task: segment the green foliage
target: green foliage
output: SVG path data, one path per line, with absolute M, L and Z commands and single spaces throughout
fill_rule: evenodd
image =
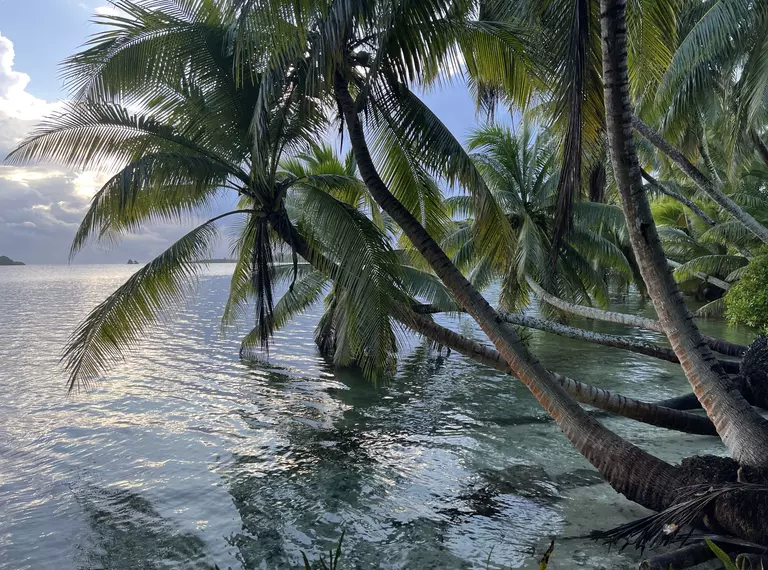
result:
M 751 261 L 741 274 L 741 278 L 728 292 L 726 296 L 726 314 L 729 321 L 734 324 L 743 324 L 764 330 L 768 330 L 768 255 L 762 255 Z
M 455 223 L 443 242 L 443 247 L 460 269 L 466 271 L 472 283 L 481 290 L 496 280 L 501 280 L 500 305 L 506 310 L 519 311 L 529 303 L 528 277 L 545 284 L 547 289 L 558 296 L 581 303 L 606 305 L 608 298 L 608 281 L 612 279 L 620 283 L 630 283 L 634 277 L 631 265 L 622 246 L 627 244 L 623 215 L 620 208 L 608 204 L 580 201 L 572 205 L 574 223 L 572 228 L 557 246 L 560 253 L 555 261 L 551 256 L 557 232 L 556 218 L 559 177 L 554 141 L 545 130 L 524 119 L 515 128 L 493 125 L 482 127 L 473 132 L 468 143 L 474 161 L 492 196 L 503 212 L 511 230 L 509 234 L 496 233 L 493 248 L 477 248 L 478 230 L 474 229 L 483 223 L 475 214 L 475 204 L 461 195 L 446 200 L 449 212 L 464 219 Z
M 723 563 L 725 570 L 738 570 L 738 569 L 734 562 L 730 558 L 728 554 L 710 540 L 705 538 L 706 543 L 710 549 L 715 555 L 719 561 Z

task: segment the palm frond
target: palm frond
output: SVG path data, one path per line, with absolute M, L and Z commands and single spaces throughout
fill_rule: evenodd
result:
M 78 327 L 72 335 L 63 353 L 61 360 L 69 374 L 69 389 L 73 390 L 83 386 L 87 388 L 90 382 L 111 365 L 123 359 L 123 350 L 135 347 L 146 329 L 162 317 L 164 311 L 183 301 L 193 285 L 201 265 L 194 262 L 207 257 L 213 240 L 217 235 L 215 223 L 220 218 L 241 212 L 228 212 L 210 220 L 199 226 L 180 239 L 159 256 L 140 269 L 104 301 L 98 305 Z
M 696 278 L 702 273 L 709 275 L 720 277 L 724 277 L 730 274 L 735 270 L 748 264 L 748 260 L 744 257 L 740 256 L 726 255 L 703 255 L 678 266 L 674 271 L 675 278 L 679 281 Z

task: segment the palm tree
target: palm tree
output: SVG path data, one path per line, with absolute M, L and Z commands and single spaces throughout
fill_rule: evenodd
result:
M 616 183 L 620 192 L 631 243 L 663 328 L 681 362 L 695 393 L 715 425 L 724 442 L 738 461 L 754 465 L 765 465 L 768 449 L 768 425 L 736 391 L 704 342 L 686 307 L 679 289 L 669 271 L 665 253 L 660 242 L 643 184 L 637 155 L 631 134 L 633 126 L 632 113 L 627 85 L 628 80 L 625 0 L 601 0 L 603 51 L 603 62 L 608 140 Z
M 73 390 L 97 377 L 105 366 L 121 359 L 123 348 L 132 346 L 169 305 L 183 302 L 215 240 L 219 220 L 232 217 L 241 219 L 232 251 L 237 260 L 223 322 L 233 323 L 249 301 L 255 303 L 255 328 L 245 339 L 265 344 L 275 324 L 273 309 L 274 251 L 277 243 L 321 267 L 333 267 L 333 277 L 359 305 L 355 322 L 357 344 L 338 358 L 356 358 L 372 376 L 391 358 L 393 325 L 388 306 L 404 302 L 392 284 L 399 267 L 395 254 L 380 230 L 354 207 L 335 197 L 355 189 L 360 183 L 345 171 L 294 172 L 278 167 L 283 154 L 307 148 L 322 135 L 326 122 L 324 110 L 309 97 L 297 101 L 283 95 L 282 86 L 267 87 L 262 76 L 252 76 L 238 83 L 230 15 L 222 8 L 205 4 L 190 18 L 172 12 L 160 14 L 129 3 L 122 5 L 136 20 L 104 19 L 126 25 L 95 36 L 90 48 L 68 61 L 69 78 L 86 91 L 105 87 L 91 74 L 94 67 L 102 71 L 104 62 L 93 57 L 102 48 L 110 51 L 128 37 L 167 34 L 184 54 L 183 64 L 159 81 L 121 85 L 119 103 L 110 96 L 88 96 L 71 103 L 32 133 L 10 156 L 10 161 L 51 160 L 75 167 L 111 168 L 115 173 L 94 198 L 71 247 L 73 256 L 91 239 L 115 241 L 153 221 L 194 218 L 223 196 L 230 195 L 237 207 L 206 220 L 133 275 L 86 318 L 73 335 L 63 357 Z M 272 100 L 267 116 L 268 134 L 254 147 L 249 130 L 256 102 L 264 98 Z M 111 54 L 119 61 L 125 55 L 118 49 Z
M 491 193 L 504 212 L 513 230 L 512 235 L 500 235 L 494 252 L 475 254 L 474 238 L 479 232 L 474 226 L 474 202 L 467 196 L 450 197 L 446 201 L 454 217 L 470 216 L 455 223 L 455 229 L 443 243 L 458 268 L 468 273 L 474 285 L 482 289 L 492 281 L 501 280 L 500 307 L 511 312 L 520 310 L 529 304 L 530 288 L 526 280 L 532 278 L 560 296 L 583 303 L 607 305 L 609 279 L 625 287 L 633 278 L 632 266 L 617 243 L 625 233 L 623 215 L 618 207 L 600 203 L 578 201 L 571 206 L 575 213 L 576 221 L 566 236 L 560 238 L 559 253 L 552 264 L 551 254 L 557 238 L 558 173 L 552 137 L 524 119 L 513 130 L 504 126 L 487 126 L 474 131 L 469 138 L 468 146 L 476 165 Z
M 447 57 L 462 55 L 474 73 L 505 83 L 511 92 L 525 68 L 515 68 L 518 42 L 515 25 L 473 20 L 474 5 L 433 2 L 402 5 L 368 2 L 321 5 L 294 3 L 284 9 L 248 1 L 233 13 L 215 3 L 142 5 L 124 0 L 118 4 L 129 16 L 101 20 L 110 27 L 95 37 L 84 51 L 67 61 L 65 74 L 76 100 L 15 151 L 13 160 L 51 159 L 77 166 L 111 166 L 120 171 L 97 197 L 79 233 L 76 248 L 90 236 L 114 237 L 151 219 L 184 215 L 221 190 L 239 193 L 241 207 L 210 220 L 148 265 L 95 310 L 76 332 L 66 356 L 73 386 L 98 374 L 105 365 L 121 357 L 121 348 L 133 344 L 168 302 L 181 300 L 196 261 L 214 236 L 213 224 L 224 216 L 244 216 L 244 230 L 234 247 L 240 259 L 233 280 L 228 314 L 255 298 L 257 333 L 265 342 L 274 324 L 270 270 L 273 239 L 277 239 L 331 277 L 361 308 L 371 304 L 386 321 L 372 319 L 361 353 L 372 371 L 385 366 L 392 352 L 390 314 L 402 306 L 400 291 L 390 286 L 398 267 L 388 267 L 392 254 L 379 234 L 360 253 L 335 250 L 346 240 L 323 240 L 319 227 L 331 233 L 339 221 L 348 218 L 336 231 L 363 234 L 349 205 L 318 189 L 336 177 L 301 181 L 280 173 L 280 158 L 316 139 L 325 122 L 324 102 L 335 101 L 342 112 L 359 171 L 372 198 L 422 254 L 461 306 L 469 310 L 510 364 L 581 452 L 601 470 L 618 491 L 654 509 L 668 505 L 679 482 L 679 471 L 611 433 L 585 412 L 523 346 L 515 332 L 457 270 L 424 227 L 434 222 L 418 205 L 426 201 L 430 187 L 420 174 L 439 171 L 448 180 L 470 189 L 477 200 L 478 236 L 481 252 L 498 232 L 511 230 L 508 222 L 459 143 L 407 86 L 411 78 L 437 79 Z M 381 160 L 393 145 L 402 160 L 385 162 L 386 185 L 374 164 L 358 113 L 367 108 Z M 304 193 L 309 204 L 329 204 L 311 209 L 316 218 L 304 234 L 285 206 L 289 192 Z M 393 304 L 392 311 L 381 310 L 385 303 Z M 317 243 L 331 246 L 327 253 Z
M 707 0 L 703 2 L 693 0 L 681 3 L 678 24 L 679 45 L 655 92 L 650 92 L 640 115 L 663 130 L 663 136 L 639 117 L 635 117 L 634 126 L 658 151 L 675 165 L 711 199 L 764 243 L 768 243 L 768 230 L 765 222 L 757 219 L 728 190 L 742 166 L 756 157 L 768 156 L 762 152 L 766 148 L 761 136 L 767 118 L 765 102 L 768 89 L 766 78 L 764 56 L 768 34 L 765 24 L 768 12 L 764 2 L 749 0 L 730 2 L 726 0 Z M 712 132 L 717 132 L 719 147 L 725 151 L 727 161 L 726 176 L 721 176 L 711 160 L 712 147 L 708 140 Z M 700 168 L 686 155 L 701 158 Z
M 513 66 L 522 60 L 516 25 L 475 19 L 475 4 L 467 2 L 382 3 L 361 1 L 328 4 L 244 2 L 233 13 L 214 3 L 163 3 L 163 11 L 125 1 L 119 3 L 130 17 L 104 20 L 115 25 L 95 38 L 88 49 L 68 61 L 67 77 L 77 92 L 76 102 L 22 145 L 13 157 L 18 160 L 50 158 L 76 166 L 116 165 L 119 172 L 97 197 L 76 242 L 82 244 L 89 236 L 114 237 L 154 218 L 185 215 L 217 192 L 230 190 L 240 195 L 240 207 L 212 219 L 160 256 L 95 310 L 74 338 L 67 356 L 73 381 L 99 373 L 102 365 L 118 357 L 121 346 L 133 343 L 167 301 L 180 300 L 194 261 L 213 235 L 212 225 L 224 216 L 244 216 L 244 229 L 234 248 L 240 259 L 234 276 L 228 315 L 255 298 L 257 336 L 265 342 L 276 321 L 272 303 L 272 245 L 276 239 L 331 278 L 342 295 L 352 295 L 351 307 L 370 305 L 376 314 L 358 330 L 364 343 L 343 353 L 357 360 L 367 359 L 370 372 L 385 367 L 392 355 L 392 317 L 410 302 L 394 284 L 399 270 L 397 256 L 371 220 L 327 190 L 327 185 L 351 183 L 337 174 L 299 177 L 279 168 L 282 157 L 316 142 L 332 103 L 341 111 L 357 167 L 372 200 L 403 232 L 457 302 L 477 321 L 504 359 L 578 448 L 621 493 L 653 509 L 670 505 L 682 480 L 679 470 L 626 442 L 593 419 L 568 395 L 562 384 L 529 353 L 517 335 L 454 265 L 425 227 L 436 222 L 422 207 L 433 188 L 421 175 L 435 173 L 469 191 L 476 201 L 478 252 L 492 251 L 499 232 L 512 234 L 511 224 L 461 145 L 408 87 L 416 82 L 428 83 L 439 78 L 445 62 L 463 60 L 478 80 L 503 82 L 510 93 L 525 91 L 514 82 L 526 69 Z M 287 204 L 295 193 L 310 223 L 290 214 Z M 364 241 L 358 252 L 343 247 L 353 235 Z M 391 148 L 402 160 L 389 160 Z
M 426 318 L 425 314 L 437 312 L 456 312 L 458 309 L 453 298 L 440 281 L 431 273 L 409 264 L 413 256 L 403 250 L 399 279 L 393 286 L 401 288 L 405 297 L 411 298 L 415 315 L 404 309 L 394 315 L 405 327 L 424 336 L 427 340 L 440 346 L 445 346 L 491 367 L 507 372 L 509 368 L 497 353 Z M 317 270 L 307 270 L 296 282 L 293 288 L 284 294 L 275 306 L 274 328 L 279 328 L 293 317 L 315 304 L 325 295 L 324 303 L 325 311 L 316 328 L 315 339 L 321 352 L 343 366 L 356 363 L 353 358 L 344 358 L 346 346 L 353 345 L 359 332 L 345 324 L 357 309 L 342 288 L 333 282 L 329 275 Z M 554 377 L 569 394 L 581 403 L 659 427 L 706 435 L 715 434 L 712 423 L 700 417 L 684 414 L 609 392 L 570 378 L 553 373 Z M 501 313 L 505 322 L 642 353 L 674 362 L 678 362 L 672 352 L 652 345 L 628 343 L 625 339 L 592 333 L 525 316 Z M 322 173 L 344 173 L 351 178 L 355 176 L 355 166 L 348 156 L 342 165 L 328 146 L 314 146 L 311 153 L 304 153 L 283 163 L 294 175 L 305 177 Z M 358 184 L 350 183 L 342 190 L 349 204 L 365 205 L 361 180 Z M 244 340 L 243 346 L 246 350 L 260 339 L 254 334 Z M 312 222 L 310 216 L 307 220 L 299 219 L 298 225 Z M 328 187 L 326 191 L 338 193 L 338 187 Z M 396 339 L 392 337 L 393 351 L 396 352 Z M 417 299 L 430 303 L 417 305 Z M 289 199 L 287 209 L 294 210 Z

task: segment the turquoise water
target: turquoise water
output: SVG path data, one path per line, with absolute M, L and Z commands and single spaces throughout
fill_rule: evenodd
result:
M 643 513 L 602 484 L 519 383 L 456 355 L 436 354 L 415 338 L 406 346 L 398 375 L 388 386 L 372 386 L 354 372 L 333 372 L 316 353 L 312 332 L 321 308 L 310 311 L 277 335 L 266 363 L 240 361 L 237 336 L 222 337 L 219 322 L 232 265 L 213 265 L 201 279 L 198 293 L 187 306 L 155 331 L 90 393 L 67 397 L 58 355 L 68 335 L 87 312 L 135 271 L 135 266 L 33 266 L 0 268 L 0 569 L 98 569 L 211 568 L 299 568 L 302 550 L 312 559 L 333 546 L 344 530 L 344 568 L 532 568 L 551 537 L 558 537 L 551 568 L 630 568 L 637 555 L 612 551 L 579 537 L 594 528 L 609 528 Z M 685 393 L 686 382 L 674 364 L 533 332 L 529 345 L 548 367 L 599 386 L 648 400 Z M 668 432 L 624 420 L 607 419 L 608 426 L 671 462 L 696 452 L 723 452 L 717 439 Z M 722 323 L 708 323 L 709 332 L 745 343 L 750 331 L 729 330 Z M 635 296 L 615 302 L 616 310 L 651 313 Z M 480 338 L 474 323 L 465 318 L 443 323 Z M 628 331 L 640 339 L 659 340 L 653 332 Z M 619 327 L 596 326 L 600 331 L 627 332 Z

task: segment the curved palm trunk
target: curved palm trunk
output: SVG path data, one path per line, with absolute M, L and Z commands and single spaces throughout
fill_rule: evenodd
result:
M 600 333 L 566 325 L 552 321 L 531 316 L 519 314 L 500 312 L 502 319 L 509 324 L 537 330 L 572 339 L 628 351 L 679 364 L 679 360 L 673 350 L 650 343 L 628 339 L 622 336 Z M 438 308 L 431 305 L 417 305 L 412 308 L 417 314 L 431 314 L 443 312 Z M 739 373 L 739 363 L 734 361 L 720 360 L 721 364 L 727 372 Z
M 646 124 L 638 116 L 633 116 L 631 123 L 637 131 L 660 151 L 670 158 L 686 174 L 715 202 L 732 216 L 740 222 L 764 243 L 768 244 L 768 229 L 726 195 L 679 151 Z
M 716 222 L 693 201 L 682 195 L 667 188 L 646 171 L 641 168 L 641 175 L 653 188 L 681 203 L 687 207 L 710 227 L 716 225 Z
M 379 205 L 398 225 L 453 295 L 461 307 L 472 316 L 498 350 L 518 378 L 526 385 L 549 415 L 556 421 L 568 439 L 600 472 L 614 488 L 632 500 L 651 508 L 657 508 L 669 499 L 670 485 L 678 484 L 678 476 L 675 468 L 622 439 L 588 415 L 523 345 L 515 332 L 503 322 L 498 314 L 453 264 L 435 241 L 408 210 L 391 194 L 379 175 L 372 161 L 355 103 L 349 92 L 347 81 L 338 72 L 334 78 L 335 95 L 344 118 L 359 171 L 370 194 Z
M 720 436 L 737 461 L 754 466 L 768 466 L 768 424 L 747 402 L 726 375 L 700 334 L 683 300 L 682 295 L 670 272 L 644 189 L 633 138 L 632 113 L 629 98 L 626 34 L 626 0 L 601 0 L 601 16 L 604 86 L 608 142 L 616 183 L 620 192 L 631 245 L 663 328 L 676 354 L 697 397 L 716 427 Z
M 559 298 L 547 292 L 531 278 L 527 276 L 526 281 L 537 297 L 541 300 L 565 312 L 596 320 L 641 328 L 664 334 L 664 329 L 661 322 L 640 316 L 603 310 L 598 308 L 574 304 Z M 713 350 L 725 355 L 737 357 L 743 355 L 747 347 L 711 337 L 702 336 L 705 343 Z
M 705 417 L 644 402 L 597 388 L 559 374 L 551 372 L 556 381 L 564 388 L 567 393 L 580 403 L 598 408 L 607 412 L 659 427 L 688 433 L 704 435 L 718 435 L 713 424 Z M 499 352 L 448 329 L 421 315 L 412 315 L 405 324 L 434 342 L 447 347 L 482 364 L 505 373 L 514 373 Z
M 686 206 L 692 211 L 709 226 L 712 227 L 717 223 L 693 201 L 682 195 L 667 188 L 646 171 L 641 169 L 642 177 L 654 188 L 660 192 L 680 202 Z M 747 249 L 742 246 L 736 246 L 735 248 L 742 255 L 748 259 L 752 259 L 753 255 Z

